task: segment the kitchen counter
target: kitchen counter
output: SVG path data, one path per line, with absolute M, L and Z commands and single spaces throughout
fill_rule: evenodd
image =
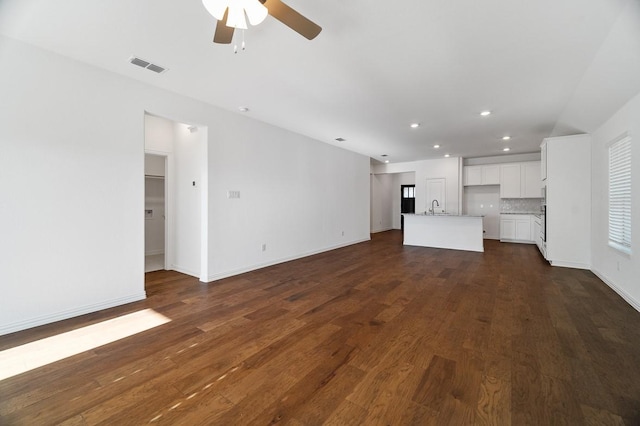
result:
M 403 213 L 405 217 L 409 215 L 415 216 L 419 216 L 440 217 L 459 217 L 463 218 L 470 217 L 484 217 L 481 215 L 460 215 L 456 214 L 440 213 L 433 214 L 427 213 L 419 213 L 415 214 Z
M 483 241 L 483 216 L 437 214 L 433 215 L 427 214 L 404 214 L 404 245 L 418 246 L 470 251 L 484 252 Z
M 541 213 L 539 211 L 537 212 L 500 212 L 501 215 L 538 215 L 538 217 Z

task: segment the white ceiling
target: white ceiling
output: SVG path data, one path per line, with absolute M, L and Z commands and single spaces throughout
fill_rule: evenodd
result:
M 375 0 L 284 0 L 324 29 L 314 41 L 308 41 L 273 18 L 244 32 L 248 50 L 234 55 L 232 47 L 211 43 L 216 21 L 206 11 L 199 0 L 0 0 L 0 33 L 149 84 L 177 92 L 238 113 L 238 107 L 247 106 L 250 117 L 379 159 L 386 153 L 391 162 L 435 158 L 444 155 L 471 157 L 501 155 L 503 146 L 511 146 L 511 153 L 535 152 L 543 138 L 550 135 L 578 92 L 587 93 L 582 83 L 622 15 L 635 0 L 406 0 L 398 2 Z M 132 54 L 170 69 L 160 76 L 128 63 Z M 611 100 L 612 108 L 631 97 L 628 89 L 613 91 L 618 98 Z M 490 117 L 479 117 L 480 110 L 492 110 Z M 412 121 L 422 123 L 418 129 L 408 128 Z M 636 44 L 623 44 L 620 49 L 634 49 Z M 501 140 L 503 135 L 513 136 L 509 143 Z M 622 54 L 638 56 L 638 51 Z M 341 136 L 346 142 L 334 141 Z

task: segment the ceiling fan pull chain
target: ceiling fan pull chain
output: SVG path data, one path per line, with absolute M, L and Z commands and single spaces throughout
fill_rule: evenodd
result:
M 242 30 L 242 35 L 241 50 L 244 51 L 246 47 L 244 37 L 244 30 Z M 238 52 L 238 45 L 234 43 L 234 54 L 237 54 Z

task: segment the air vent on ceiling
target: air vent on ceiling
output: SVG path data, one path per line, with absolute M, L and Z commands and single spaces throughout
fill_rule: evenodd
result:
M 133 56 L 129 58 L 129 62 L 140 67 L 145 68 L 156 73 L 160 74 L 168 70 L 166 68 L 137 57 Z

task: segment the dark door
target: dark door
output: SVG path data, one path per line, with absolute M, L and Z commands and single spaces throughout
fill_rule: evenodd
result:
M 415 213 L 415 185 L 401 185 L 401 213 Z M 404 217 L 405 216 L 401 215 L 401 229 L 404 230 Z

